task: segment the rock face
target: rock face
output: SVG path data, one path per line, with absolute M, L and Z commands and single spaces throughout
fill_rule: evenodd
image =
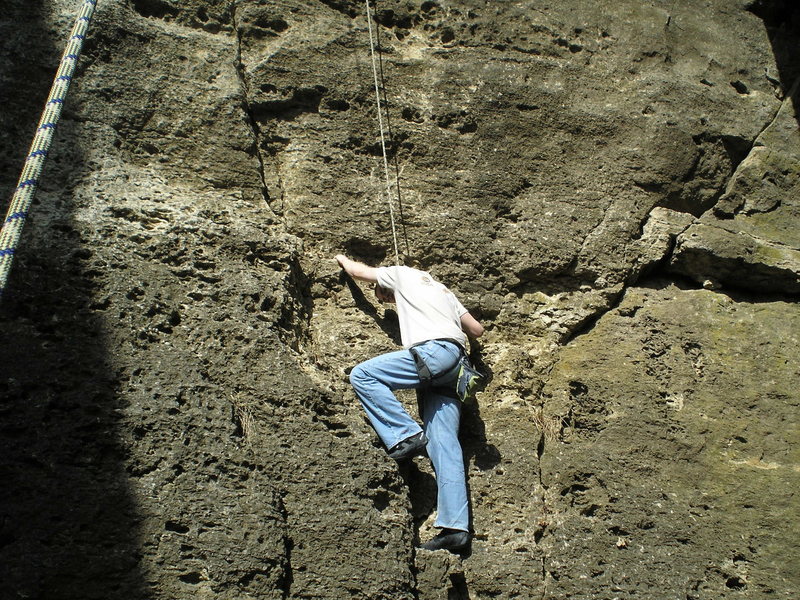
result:
M 100 1 L 0 310 L 4 334 L 0 352 L 0 578 L 8 598 L 256 598 L 383 599 L 494 598 L 794 598 L 800 588 L 798 426 L 800 250 L 800 68 L 797 9 L 782 0 L 677 2 L 518 2 L 381 0 L 371 10 L 385 88 L 390 179 L 400 179 L 387 198 L 364 2 L 350 1 L 106 0 Z M 396 316 L 341 273 L 331 257 L 341 251 L 373 265 L 394 263 L 393 212 L 401 260 L 429 270 L 452 288 L 489 330 L 472 352 L 492 380 L 463 414 L 462 430 L 475 540 L 466 556 L 414 549 L 432 533 L 436 483 L 427 459 L 399 466 L 387 458 L 349 387 L 346 373 L 355 363 L 397 346 Z M 10 198 L 78 3 L 8 0 L 0 18 L 0 190 Z

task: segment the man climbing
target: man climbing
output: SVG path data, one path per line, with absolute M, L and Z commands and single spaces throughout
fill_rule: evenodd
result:
M 442 530 L 421 548 L 430 550 L 445 549 L 453 551 L 464 548 L 470 541 L 468 505 L 463 456 L 458 437 L 461 402 L 446 389 L 455 385 L 455 368 L 465 349 L 467 336 L 474 339 L 483 335 L 484 328 L 445 286 L 433 279 L 429 273 L 403 266 L 371 267 L 338 254 L 336 261 L 352 278 L 375 284 L 376 297 L 382 302 L 395 302 L 397 307 L 403 350 L 383 354 L 354 367 L 349 378 L 375 430 L 395 460 L 407 459 L 427 450 L 436 474 L 438 512 L 434 525 Z M 423 396 L 422 409 L 423 429 L 408 413 L 392 392 L 399 389 L 419 389 Z M 428 375 L 436 384 L 431 386 L 420 378 L 420 366 L 424 377 Z

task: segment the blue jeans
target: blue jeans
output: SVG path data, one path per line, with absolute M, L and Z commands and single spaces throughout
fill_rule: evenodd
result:
M 438 393 L 433 388 L 424 391 L 423 416 L 424 431 L 429 440 L 427 451 L 435 470 L 438 490 L 436 526 L 469 531 L 469 518 L 463 454 L 458 438 L 461 404 L 458 399 Z M 350 380 L 375 430 L 387 448 L 391 448 L 399 442 L 420 432 L 422 428 L 415 422 L 392 392 L 399 389 L 415 389 L 422 386 L 413 357 L 408 349 L 381 355 L 356 366 L 350 374 Z M 434 377 L 450 371 L 460 357 L 460 348 L 452 343 L 433 340 L 415 347 Z

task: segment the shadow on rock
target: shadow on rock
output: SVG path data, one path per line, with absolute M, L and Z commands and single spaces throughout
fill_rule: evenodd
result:
M 487 440 L 486 429 L 480 413 L 480 404 L 478 400 L 465 403 L 462 412 L 460 435 L 467 465 L 472 461 L 481 470 L 487 470 L 493 468 L 500 463 L 502 458 L 498 449 Z M 493 380 L 494 374 L 491 368 L 485 361 L 482 354 L 482 349 L 478 341 L 472 340 L 471 345 L 470 360 L 475 367 L 484 377 L 477 392 L 483 391 Z
M 118 421 L 120 408 L 116 377 L 109 361 L 102 325 L 92 305 L 94 284 L 86 266 L 91 250 L 83 246 L 80 233 L 72 226 L 68 195 L 50 203 L 67 184 L 58 168 L 45 169 L 41 190 L 22 238 L 0 309 L 3 342 L 0 346 L 0 567 L 4 597 L 34 598 L 139 599 L 151 597 L 138 564 L 142 555 L 137 531 L 141 519 L 129 489 L 125 467 L 126 451 L 119 441 Z M 5 199 L 11 195 L 64 46 L 53 48 L 47 33 L 52 26 L 36 2 L 13 0 L 4 4 L 0 30 L 4 32 L 0 65 L 3 113 L 1 121 L 3 140 L 0 156 L 0 189 Z M 57 132 L 51 154 L 61 160 L 65 144 Z M 80 150 L 72 145 L 70 159 L 78 160 L 72 169 L 81 169 Z M 67 29 L 57 44 L 66 42 Z
M 401 345 L 399 325 L 397 319 L 395 310 L 387 309 L 383 317 L 380 316 L 378 311 L 372 303 L 368 300 L 361 287 L 348 275 L 343 270 L 340 276 L 342 281 L 346 283 L 351 293 L 357 308 L 374 319 L 383 332 L 397 345 Z
M 800 47 L 797 42 L 800 37 L 800 7 L 791 0 L 755 0 L 749 4 L 748 9 L 763 21 L 771 44 L 776 64 L 779 72 L 775 74 L 766 74 L 773 82 L 776 74 L 778 84 L 787 95 L 800 77 Z M 800 124 L 800 106 L 798 106 L 798 92 L 794 91 L 794 116 Z

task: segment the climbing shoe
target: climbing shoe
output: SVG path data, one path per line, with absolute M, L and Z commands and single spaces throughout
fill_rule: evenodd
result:
M 445 528 L 431 540 L 421 545 L 421 548 L 428 550 L 438 550 L 443 549 L 451 551 L 457 551 L 463 549 L 470 543 L 471 537 L 470 533 L 467 531 Z
M 423 431 L 403 440 L 394 446 L 389 451 L 389 456 L 397 461 L 415 456 L 423 452 L 428 442 L 427 438 Z

